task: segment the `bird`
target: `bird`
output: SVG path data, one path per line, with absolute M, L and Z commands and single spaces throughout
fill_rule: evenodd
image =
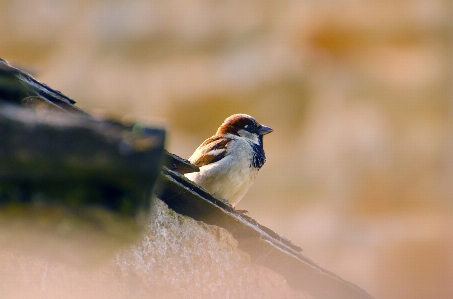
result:
M 266 161 L 266 158 L 263 146 L 263 136 L 274 131 L 273 129 L 257 122 L 252 116 L 245 114 L 234 114 L 225 119 L 218 129 L 215 135 L 205 140 L 195 151 L 189 158 L 189 162 L 200 168 L 199 171 L 183 174 L 189 179 L 202 187 L 215 196 L 228 201 L 231 205 L 233 209 L 244 196 L 253 184 L 259 171 Z M 236 210 L 245 214 L 247 211 Z

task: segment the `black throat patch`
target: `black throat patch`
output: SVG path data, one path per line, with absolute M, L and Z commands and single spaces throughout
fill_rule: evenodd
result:
M 258 168 L 259 169 L 263 166 L 266 161 L 265 153 L 263 147 L 263 136 L 259 136 L 259 144 L 255 144 L 253 143 L 251 144 L 253 151 L 253 158 L 250 167 Z

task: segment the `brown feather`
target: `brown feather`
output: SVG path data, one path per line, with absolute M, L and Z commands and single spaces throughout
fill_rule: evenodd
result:
M 247 115 L 241 114 L 236 114 L 227 118 L 224 122 L 218 129 L 216 133 L 216 135 L 222 135 L 229 134 L 238 135 L 238 130 L 240 129 L 244 129 L 245 126 L 256 122 L 254 119 Z
M 213 136 L 204 141 L 197 149 L 193 155 L 188 159 L 191 163 L 199 167 L 212 163 L 216 162 L 220 160 L 225 157 L 227 146 L 231 139 L 220 136 Z M 215 150 L 225 150 L 222 152 L 217 154 L 211 155 L 206 154 Z

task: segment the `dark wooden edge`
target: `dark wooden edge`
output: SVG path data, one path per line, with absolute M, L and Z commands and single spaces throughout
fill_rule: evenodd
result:
M 164 161 L 164 166 L 168 168 L 168 169 L 179 173 L 182 174 L 194 172 L 199 172 L 199 167 L 196 166 L 192 164 L 187 160 L 167 151 L 164 152 L 165 156 Z
M 0 93 L 4 100 L 18 103 L 23 99 L 30 96 L 40 96 L 44 98 L 63 109 L 69 112 L 88 115 L 86 112 L 74 105 L 76 102 L 59 91 L 51 88 L 45 84 L 36 80 L 30 75 L 10 65 L 7 61 L 0 59 L 0 80 L 1 84 Z

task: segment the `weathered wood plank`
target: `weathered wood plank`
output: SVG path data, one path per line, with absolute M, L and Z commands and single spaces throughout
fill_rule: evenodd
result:
M 149 206 L 150 194 L 160 170 L 164 143 L 164 130 L 160 129 L 149 130 L 136 133 L 129 127 L 120 124 L 98 120 L 83 115 L 55 113 L 48 111 L 40 113 L 29 109 L 8 105 L 0 105 L 0 179 L 5 188 L 7 182 L 10 187 L 13 182 L 29 193 L 33 193 L 38 190 L 49 195 L 48 198 L 58 197 L 59 203 L 69 202 L 73 205 L 82 204 L 99 205 L 111 210 L 126 214 L 135 215 L 140 211 L 146 211 Z

